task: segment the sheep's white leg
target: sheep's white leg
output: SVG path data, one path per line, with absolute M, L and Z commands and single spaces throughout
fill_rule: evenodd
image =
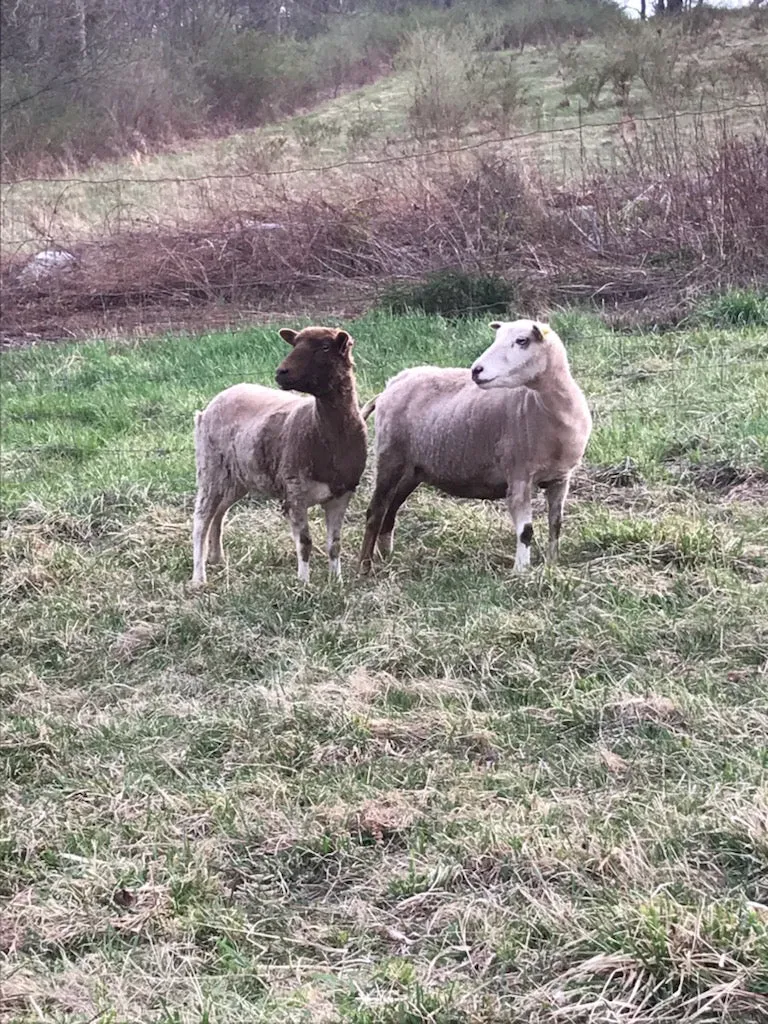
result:
M 198 492 L 196 499 L 193 522 L 193 574 L 192 583 L 197 584 L 204 584 L 206 580 L 206 564 L 210 526 L 221 501 L 221 494 L 214 493 L 202 487 Z
M 333 576 L 341 580 L 341 565 L 340 561 L 341 541 L 341 531 L 347 507 L 352 496 L 351 491 L 325 502 L 324 508 L 327 533 L 326 546 L 329 562 L 329 572 Z
M 298 579 L 305 583 L 309 581 L 310 560 L 312 544 L 307 515 L 307 508 L 303 506 L 295 507 L 291 506 L 288 512 L 291 530 L 296 548 L 298 564 Z
M 507 507 L 515 527 L 517 542 L 515 564 L 515 571 L 525 571 L 530 565 L 530 548 L 533 536 L 531 497 L 531 486 L 529 480 L 516 480 L 510 484 L 507 494 Z
M 557 560 L 559 549 L 559 539 L 561 531 L 564 504 L 569 490 L 570 477 L 564 478 L 566 479 L 553 482 L 547 488 L 549 534 L 548 547 L 548 560 L 553 563 Z

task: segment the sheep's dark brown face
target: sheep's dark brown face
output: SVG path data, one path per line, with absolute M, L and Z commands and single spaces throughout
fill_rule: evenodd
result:
M 350 373 L 354 366 L 351 353 L 353 341 L 346 331 L 322 327 L 308 327 L 299 332 L 288 329 L 279 330 L 280 336 L 292 347 L 292 351 L 282 362 L 276 372 L 275 378 L 279 387 L 285 390 L 296 390 L 319 397 L 329 394 L 343 386 L 349 379 Z

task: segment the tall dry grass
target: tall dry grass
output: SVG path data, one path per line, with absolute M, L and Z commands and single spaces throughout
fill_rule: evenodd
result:
M 209 195 L 209 217 L 189 227 L 117 232 L 108 239 L 77 247 L 78 267 L 73 273 L 24 284 L 17 279 L 18 263 L 5 267 L 6 317 L 21 322 L 30 308 L 54 317 L 66 310 L 125 307 L 137 304 L 253 303 L 265 298 L 290 304 L 291 298 L 354 288 L 370 302 L 393 281 L 415 280 L 445 268 L 506 277 L 532 305 L 591 298 L 609 305 L 654 302 L 669 310 L 684 311 L 692 299 L 715 286 L 755 281 L 768 274 L 768 143 L 765 138 L 739 139 L 722 123 L 701 120 L 687 127 L 663 121 L 625 132 L 624 149 L 609 168 L 593 161 L 580 182 L 561 188 L 510 158 L 503 146 L 357 167 L 354 174 L 321 177 L 294 191 L 292 179 L 262 178 L 258 195 L 251 189 L 245 209 L 236 189 Z

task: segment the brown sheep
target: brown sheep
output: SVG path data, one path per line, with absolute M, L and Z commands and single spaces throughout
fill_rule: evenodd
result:
M 276 382 L 281 390 L 245 383 L 228 388 L 216 396 L 203 412 L 195 413 L 195 438 L 198 488 L 194 515 L 193 538 L 194 560 L 193 584 L 206 583 L 206 561 L 217 564 L 223 560 L 222 533 L 224 517 L 231 504 L 249 493 L 281 501 L 296 545 L 299 580 L 308 581 L 311 544 L 307 515 L 308 507 L 321 504 L 325 512 L 330 573 L 340 578 L 340 535 L 346 509 L 364 470 L 367 452 L 366 428 L 359 411 L 351 350 L 354 342 L 346 331 L 322 327 L 309 327 L 298 332 L 284 328 L 278 333 L 293 348 L 276 371 Z M 285 392 L 306 392 L 305 396 Z

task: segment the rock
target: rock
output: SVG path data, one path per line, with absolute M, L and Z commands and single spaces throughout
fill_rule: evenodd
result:
M 39 252 L 29 260 L 22 269 L 19 275 L 19 280 L 24 283 L 33 283 L 38 282 L 52 275 L 73 270 L 77 262 L 74 254 L 62 249 L 49 249 Z

